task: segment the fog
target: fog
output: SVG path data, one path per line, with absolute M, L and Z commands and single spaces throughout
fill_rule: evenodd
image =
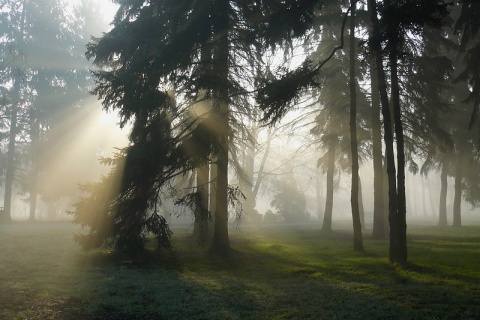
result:
M 57 26 L 69 25 L 70 30 L 81 41 L 69 46 L 76 63 L 65 64 L 64 69 L 75 67 L 68 75 L 62 74 L 62 58 L 39 66 L 37 56 L 46 57 L 55 56 L 41 44 L 42 34 L 27 28 L 27 24 L 16 26 L 32 34 L 21 40 L 5 37 L 1 40 L 7 44 L 24 43 L 27 49 L 24 55 L 24 87 L 17 90 L 18 100 L 14 94 L 6 95 L 3 101 L 2 141 L 2 190 L 5 191 L 9 132 L 14 118 L 7 120 L 14 107 L 19 108 L 16 140 L 15 177 L 13 185 L 11 217 L 15 220 L 27 220 L 32 214 L 32 194 L 38 197 L 34 217 L 39 220 L 72 219 L 67 213 L 81 196 L 79 184 L 97 181 L 111 169 L 99 163 L 101 158 L 112 156 L 116 149 L 128 145 L 129 124 L 120 130 L 118 116 L 112 111 L 105 111 L 95 96 L 85 94 L 95 86 L 91 75 L 87 72 L 82 80 L 75 83 L 71 87 L 83 85 L 83 96 L 69 95 L 71 78 L 93 67 L 84 58 L 85 46 L 91 35 L 99 36 L 113 27 L 107 23 L 112 20 L 117 6 L 108 1 L 95 3 L 72 0 L 64 12 L 72 20 L 77 13 L 73 8 L 85 2 L 94 10 L 77 21 L 64 21 Z M 343 88 L 333 88 L 334 97 L 323 97 L 322 92 L 312 93 L 310 97 L 297 103 L 293 112 L 288 113 L 281 122 L 271 128 L 244 115 L 235 120 L 250 131 L 249 135 L 253 136 L 253 158 L 249 160 L 244 136 L 237 140 L 230 161 L 229 181 L 231 186 L 239 188 L 255 204 L 243 216 L 242 223 L 314 223 L 321 225 L 324 217 L 327 189 L 327 167 L 328 140 L 333 136 L 338 140 L 333 177 L 334 192 L 333 201 L 333 224 L 351 219 L 350 194 L 351 190 L 350 157 L 345 147 L 349 142 L 346 119 L 348 103 L 338 102 L 337 95 L 344 97 Z M 406 172 L 407 219 L 416 223 L 437 224 L 439 219 L 440 173 L 437 167 L 425 174 Z M 370 136 L 368 132 L 360 137 L 362 204 L 365 227 L 371 228 L 373 217 L 373 177 Z M 466 223 L 479 222 L 478 199 L 474 197 L 476 182 L 471 182 L 470 195 L 465 191 L 461 206 Z M 288 69 L 296 68 L 307 53 L 303 47 L 298 44 L 287 59 L 266 54 L 264 59 L 270 61 L 272 66 L 285 64 Z M 3 87 L 6 91 L 14 91 L 20 78 L 15 78 L 13 61 L 23 56 L 12 49 L 11 56 L 4 52 L 5 79 Z M 359 109 L 369 104 L 370 79 L 367 75 L 359 85 Z M 450 171 L 448 180 L 447 201 L 447 221 L 452 222 L 454 186 L 454 174 Z M 258 184 L 257 195 L 251 196 L 252 190 L 245 190 L 241 177 L 248 161 L 253 162 L 253 172 L 249 173 L 252 187 Z M 170 223 L 192 223 L 194 218 L 191 212 L 187 214 L 168 213 Z M 424 148 L 415 155 L 415 151 L 408 157 L 419 157 L 411 161 L 421 167 L 426 160 Z M 99 13 L 96 29 L 87 23 Z M 40 19 L 34 20 L 46 23 L 44 14 L 37 8 Z M 2 12 L 16 14 L 12 8 L 4 8 Z M 190 104 L 182 100 L 184 96 L 178 95 L 179 104 Z M 330 105 L 333 98 L 336 107 L 333 112 Z M 465 175 L 474 176 L 477 171 L 473 170 Z M 318 47 L 330 49 L 331 43 Z M 330 93 L 327 81 L 324 91 Z M 83 24 L 85 30 L 74 29 Z M 189 212 L 179 207 L 177 212 Z M 7 79 L 8 72 L 12 72 L 11 79 Z M 371 130 L 364 122 L 365 131 Z M 295 218 L 290 217 L 296 213 L 300 215 Z M 169 207 L 173 200 L 168 198 Z M 84 70 L 78 70 L 83 63 Z M 232 213 L 229 220 L 235 220 Z M 48 109 L 51 104 L 55 110 Z
M 45 174 L 40 177 L 39 182 L 43 189 L 43 195 L 37 205 L 36 216 L 38 220 L 58 220 L 71 219 L 66 213 L 74 208 L 72 206 L 81 195 L 79 184 L 96 181 L 111 169 L 99 162 L 102 157 L 111 157 L 117 148 L 122 148 L 128 144 L 128 129 L 121 130 L 118 126 L 118 117 L 114 114 L 104 112 L 96 98 L 92 97 L 87 100 L 87 105 L 80 108 L 73 114 L 65 115 L 61 124 L 49 132 L 49 145 L 41 153 L 39 165 Z M 12 218 L 16 220 L 26 220 L 29 216 L 29 210 L 28 195 L 23 194 L 18 188 L 14 194 Z

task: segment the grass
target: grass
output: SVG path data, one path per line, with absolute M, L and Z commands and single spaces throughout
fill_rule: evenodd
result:
M 79 230 L 67 223 L 18 224 L 0 226 L 0 319 L 290 319 L 480 319 L 480 225 L 459 228 L 409 227 L 409 268 L 402 268 L 387 262 L 388 242 L 371 240 L 365 232 L 365 252 L 354 252 L 349 232 L 335 232 L 327 236 L 312 228 L 289 229 L 277 227 L 259 229 L 247 228 L 231 232 L 231 241 L 234 252 L 228 260 L 214 259 L 191 245 L 186 231 L 176 231 L 174 238 L 174 250 L 139 261 L 125 260 L 106 250 L 85 254 L 73 243 L 72 233 Z

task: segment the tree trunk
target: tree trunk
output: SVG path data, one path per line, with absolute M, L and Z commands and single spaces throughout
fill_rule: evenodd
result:
M 317 213 L 317 217 L 319 221 L 323 219 L 322 204 L 322 198 L 323 194 L 321 178 L 321 171 L 319 167 L 316 167 L 315 174 L 316 180 L 315 178 L 316 192 L 316 197 Z
M 453 216 L 453 226 L 457 227 L 461 226 L 461 211 L 462 191 L 463 169 L 462 153 L 458 152 L 456 161 L 455 180 L 454 193 Z
M 358 183 L 358 197 L 359 209 L 359 213 L 362 230 L 363 230 L 366 228 L 365 223 L 365 214 L 363 200 L 363 192 L 361 179 L 359 176 Z
M 327 175 L 327 179 L 326 183 L 327 187 L 326 194 L 326 199 L 322 229 L 323 232 L 332 232 L 332 220 L 333 206 L 334 184 L 335 162 L 335 157 L 337 145 L 337 138 L 332 136 L 328 151 Z
M 385 221 L 384 217 L 385 213 L 384 209 L 383 184 L 383 171 L 381 123 L 380 118 L 380 107 L 378 87 L 378 76 L 372 66 L 373 60 L 370 65 L 371 85 L 371 99 L 372 107 L 371 111 L 372 127 L 372 151 L 374 180 L 374 191 L 373 226 L 372 235 L 374 239 L 386 239 Z
M 395 25 L 391 27 L 395 36 L 392 36 L 393 48 L 390 54 L 391 84 L 393 112 L 394 114 L 394 123 L 397 151 L 397 210 L 391 213 L 390 218 L 390 262 L 397 263 L 403 265 L 407 265 L 406 220 L 406 208 L 405 185 L 405 156 L 404 145 L 403 126 L 401 116 L 401 111 L 399 90 L 398 67 L 398 57 L 396 47 L 399 40 L 396 37 L 396 31 L 399 27 Z
M 217 51 L 213 66 L 215 68 L 214 72 L 222 85 L 218 90 L 218 98 L 215 102 L 215 112 L 218 134 L 217 141 L 218 145 L 217 162 L 216 197 L 214 230 L 213 237 L 210 249 L 211 253 L 219 255 L 225 255 L 229 253 L 230 249 L 228 230 L 228 154 L 230 130 L 229 125 L 229 113 L 228 78 L 228 64 L 229 50 L 228 46 L 229 8 L 229 2 L 225 0 L 214 1 L 214 10 L 212 19 L 214 22 L 214 36 L 217 40 Z
M 441 189 L 440 193 L 439 210 L 439 221 L 438 225 L 442 227 L 444 227 L 448 225 L 447 218 L 447 210 L 446 206 L 447 200 L 448 176 L 447 172 L 446 165 L 442 165 L 441 178 Z
M 424 177 L 422 175 L 421 179 L 422 201 L 422 216 L 425 217 L 427 216 L 426 211 L 427 213 L 426 200 L 426 194 Z
M 355 71 L 355 18 L 355 10 L 356 2 L 355 0 L 351 0 L 350 34 L 350 75 L 349 79 L 350 97 L 350 134 L 351 148 L 352 170 L 351 201 L 351 205 L 353 225 L 354 250 L 363 250 L 362 228 L 360 219 L 359 204 L 359 173 L 358 152 L 356 112 L 357 114 L 356 105 Z
M 377 13 L 377 6 L 375 0 L 368 0 L 373 30 L 373 36 L 370 40 L 370 45 L 375 58 L 375 67 L 378 77 L 378 82 L 383 120 L 384 128 L 384 135 L 386 163 L 388 182 L 388 196 L 389 216 L 397 216 L 397 193 L 396 172 L 394 155 L 393 138 L 391 116 L 389 105 L 385 73 L 383 67 L 383 62 L 382 49 L 380 41 L 380 36 L 379 32 L 380 28 Z M 398 236 L 397 232 L 398 228 L 392 228 L 392 224 L 390 221 L 390 239 L 392 239 L 392 231 L 394 233 L 393 238 L 397 238 Z
M 265 176 L 264 172 L 266 161 L 268 158 L 270 151 L 271 146 L 271 142 L 273 138 L 274 132 L 273 134 L 271 126 L 268 130 L 267 138 L 264 155 L 263 155 L 257 175 L 257 177 L 254 188 L 253 189 L 253 196 L 256 200 L 256 198 L 258 194 L 259 188 L 262 181 Z
M 389 220 L 389 180 L 387 172 L 386 163 L 385 163 L 382 168 L 383 176 L 383 197 L 384 201 L 383 206 L 383 214 L 384 212 L 383 219 L 384 223 L 385 237 L 389 234 L 390 229 Z
M 215 222 L 216 204 L 217 186 L 216 182 L 217 180 L 217 166 L 216 164 L 217 160 L 216 155 L 212 155 L 211 157 L 210 172 L 209 195 L 209 210 L 212 216 L 211 222 L 211 226 L 210 230 L 213 235 L 213 231 Z

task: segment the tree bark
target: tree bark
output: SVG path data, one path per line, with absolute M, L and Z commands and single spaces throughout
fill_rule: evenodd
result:
M 373 67 L 374 60 L 370 64 L 371 86 L 371 103 L 372 139 L 372 151 L 374 180 L 374 191 L 373 225 L 372 236 L 375 239 L 386 239 L 385 221 L 383 181 L 383 167 L 381 123 L 380 116 L 380 105 L 378 87 L 378 76 Z
M 210 173 L 209 194 L 209 210 L 212 215 L 211 227 L 212 227 L 210 231 L 213 233 L 214 224 L 215 222 L 216 204 L 217 186 L 216 187 L 217 171 L 217 167 L 216 163 L 217 161 L 216 155 L 211 155 Z
M 422 197 L 422 216 L 425 217 L 427 216 L 426 197 L 425 180 L 423 176 L 421 178 L 421 185 L 422 193 L 421 191 Z
M 350 135 L 351 149 L 352 171 L 351 200 L 351 205 L 353 225 L 353 232 L 354 250 L 363 250 L 362 226 L 361 225 L 359 207 L 359 167 L 358 156 L 357 127 L 356 116 L 357 112 L 356 107 L 355 69 L 355 19 L 355 10 L 356 2 L 355 0 L 351 0 L 350 32 L 350 69 L 349 71 L 350 75 L 349 79 L 350 99 Z
M 365 225 L 365 214 L 363 200 L 363 195 L 362 182 L 360 177 L 359 175 L 358 184 L 358 197 L 359 209 L 359 213 L 361 225 L 362 230 L 365 230 L 366 226 Z
M 398 26 L 394 25 L 392 28 L 392 34 L 394 34 L 391 38 L 393 50 L 390 52 L 391 86 L 393 111 L 394 115 L 394 123 L 397 151 L 397 210 L 390 213 L 390 262 L 397 263 L 403 265 L 407 265 L 406 220 L 406 208 L 405 185 L 405 157 L 404 144 L 403 127 L 401 115 L 401 111 L 399 90 L 398 67 L 398 56 L 396 48 L 399 40 L 396 36 Z
M 323 219 L 322 204 L 322 198 L 323 194 L 321 178 L 321 171 L 319 167 L 318 166 L 315 170 L 315 175 L 316 195 L 317 217 L 319 221 Z
M 334 184 L 335 162 L 335 157 L 337 145 L 338 142 L 336 137 L 332 137 L 329 145 L 328 154 L 327 172 L 326 183 L 327 187 L 326 194 L 326 199 L 324 215 L 322 230 L 324 232 L 332 232 L 332 222 L 333 206 Z
M 447 199 L 448 179 L 447 181 L 448 176 L 447 172 L 446 165 L 442 165 L 441 178 L 441 189 L 440 193 L 439 210 L 439 221 L 438 225 L 442 227 L 444 227 L 448 225 L 447 218 L 447 209 L 446 207 Z
M 389 180 L 386 165 L 386 160 L 382 168 L 383 176 L 383 197 L 384 201 L 383 206 L 383 217 L 385 233 L 385 237 L 390 234 L 389 233 L 390 229 L 389 220 L 389 210 L 390 206 L 389 201 Z

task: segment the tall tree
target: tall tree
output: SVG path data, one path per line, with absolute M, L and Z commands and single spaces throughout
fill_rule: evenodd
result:
M 251 86 L 249 82 L 243 80 L 252 77 L 243 66 L 244 61 L 261 56 L 262 46 L 272 44 L 275 40 L 263 40 L 290 34 L 293 30 L 283 27 L 274 29 L 280 21 L 278 14 L 284 14 L 286 9 L 301 6 L 294 1 L 279 4 L 275 1 L 245 3 L 240 1 L 213 0 L 209 1 L 188 1 L 177 3 L 162 1 L 146 3 L 130 0 L 121 2 L 111 31 L 89 45 L 87 54 L 98 67 L 106 67 L 94 74 L 97 80 L 95 92 L 103 102 L 104 108 L 118 110 L 121 117 L 121 125 L 132 120 L 131 146 L 123 151 L 121 156 L 125 161 L 125 171 L 128 178 L 123 180 L 118 193 L 110 194 L 103 214 L 106 222 L 113 217 L 117 227 L 102 230 L 99 245 L 107 243 L 113 238 L 118 250 L 126 244 L 123 240 L 131 239 L 136 247 L 140 249 L 145 230 L 151 230 L 148 224 L 149 219 L 160 219 L 156 216 L 157 194 L 174 172 L 193 169 L 196 165 L 194 159 L 185 150 L 186 145 L 182 143 L 192 133 L 179 123 L 185 110 L 183 106 L 197 100 L 200 93 L 212 102 L 212 159 L 215 165 L 214 188 L 214 231 L 210 251 L 219 254 L 225 254 L 229 252 L 228 223 L 228 163 L 232 131 L 230 127 L 233 116 L 232 109 L 247 106 L 239 103 L 237 97 L 244 96 Z M 196 66 L 201 65 L 201 48 L 206 45 L 212 48 L 211 72 L 199 72 Z M 144 148 L 157 140 L 169 151 L 165 154 L 145 154 Z M 84 210 L 89 198 L 76 210 L 77 221 L 81 223 L 88 215 Z M 174 87 L 178 97 L 176 106 L 172 106 L 165 89 Z M 306 13 L 297 9 L 290 21 L 300 17 L 309 17 L 311 10 Z M 137 173 L 138 161 L 145 161 L 152 166 L 145 166 Z M 138 178 L 148 172 L 150 177 L 144 181 Z M 162 128 L 161 134 L 154 134 L 156 125 Z M 302 8 L 315 6 L 309 3 L 302 3 Z M 297 22 L 297 29 L 303 28 L 304 22 Z M 169 233 L 158 229 L 154 232 Z M 166 227 L 161 220 L 159 226 Z M 131 237 L 127 236 L 126 231 L 130 231 Z
M 355 64 L 356 58 L 355 47 L 355 22 L 356 2 L 355 0 L 351 0 L 350 31 L 350 56 L 349 84 L 350 94 L 350 136 L 351 150 L 352 172 L 351 199 L 351 205 L 353 222 L 354 238 L 354 250 L 363 250 L 362 228 L 361 225 L 359 205 L 359 166 L 358 153 L 357 130 L 357 112 L 356 89 L 356 81 Z
M 369 1 L 372 24 L 375 32 L 373 41 L 369 42 L 376 57 L 376 62 L 379 78 L 379 89 L 381 96 L 384 125 L 384 136 L 386 147 L 387 169 L 389 180 L 390 261 L 405 265 L 407 261 L 406 226 L 405 170 L 405 150 L 404 135 L 400 94 L 399 75 L 398 76 L 400 56 L 405 52 L 405 44 L 409 32 L 417 33 L 425 26 L 439 27 L 447 13 L 446 9 L 447 5 L 444 1 L 428 1 L 420 3 L 406 0 L 399 2 L 386 1 L 381 14 L 382 20 L 379 21 L 376 12 L 377 5 L 376 1 Z M 389 61 L 391 85 L 391 96 L 394 126 L 390 125 L 390 117 L 388 103 L 388 96 L 383 68 L 381 41 L 380 35 L 386 40 L 386 52 Z M 393 147 L 393 140 L 391 134 L 392 127 L 395 131 L 398 170 L 395 170 Z M 412 12 L 417 12 L 413 16 Z
M 384 239 L 387 235 L 385 228 L 385 220 L 384 203 L 389 200 L 384 198 L 384 187 L 382 145 L 382 131 L 380 116 L 380 98 L 378 89 L 379 87 L 378 73 L 375 69 L 375 56 L 370 58 L 369 69 L 370 77 L 371 81 L 370 85 L 371 91 L 371 119 L 372 141 L 372 157 L 374 176 L 374 198 L 373 221 L 373 225 L 372 236 L 376 239 Z M 370 41 L 371 44 L 375 39 L 373 38 L 375 34 L 372 23 L 369 23 L 368 26 Z M 371 11 L 372 2 L 368 2 L 368 10 Z

